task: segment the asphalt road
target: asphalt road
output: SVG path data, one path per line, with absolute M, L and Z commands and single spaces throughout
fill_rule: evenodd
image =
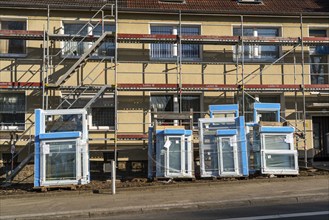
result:
M 246 220 L 269 219 L 306 220 L 329 220 L 329 202 L 315 202 L 313 203 L 306 203 L 294 204 L 261 206 L 220 209 L 189 211 L 165 212 L 160 212 L 140 214 L 133 213 L 135 214 L 114 216 L 110 216 L 99 218 L 92 218 L 101 220 L 105 219 L 128 220 L 151 220 L 155 219 L 160 220 L 185 219 L 194 220 Z

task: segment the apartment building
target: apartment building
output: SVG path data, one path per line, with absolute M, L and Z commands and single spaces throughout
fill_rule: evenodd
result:
M 34 130 L 34 109 L 88 108 L 89 144 L 92 169 L 98 169 L 111 158 L 117 158 L 119 172 L 124 174 L 145 175 L 147 168 L 148 127 L 152 125 L 155 112 L 180 113 L 193 112 L 193 129 L 197 132 L 197 122 L 199 117 L 208 117 L 208 105 L 213 104 L 239 104 L 240 114 L 245 116 L 247 122 L 252 120 L 252 103 L 257 102 L 281 103 L 281 119 L 296 128 L 296 145 L 301 161 L 328 160 L 329 156 L 329 5 L 326 0 L 139 0 L 120 0 L 116 1 L 88 0 L 55 1 L 41 0 L 18 0 L 6 1 L 0 0 L 0 160 L 10 165 L 12 158 L 17 165 L 33 152 Z M 195 154 L 197 159 L 198 139 L 194 139 Z M 162 120 L 162 124 L 170 124 L 174 121 Z M 263 120 L 270 121 L 272 116 L 268 115 Z

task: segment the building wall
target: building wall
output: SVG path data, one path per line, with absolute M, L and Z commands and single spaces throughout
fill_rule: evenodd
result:
M 175 58 L 167 62 L 150 62 L 150 44 L 137 44 L 122 43 L 118 44 L 119 62 L 117 79 L 118 83 L 150 83 L 177 84 L 179 77 Z M 242 78 L 242 65 L 237 66 L 233 56 L 233 46 L 202 45 L 200 60 L 208 63 L 190 62 L 182 64 L 181 75 L 183 84 L 241 84 Z M 296 59 L 294 60 L 293 52 L 284 58 L 285 63 L 270 66 L 271 62 L 257 63 L 245 62 L 244 68 L 245 84 L 302 84 L 301 48 L 297 47 L 295 51 Z M 175 92 L 150 92 L 120 91 L 118 103 L 118 132 L 146 132 L 151 123 L 150 94 L 175 94 Z M 40 82 L 42 78 L 42 41 L 27 41 L 27 56 L 16 59 L 0 59 L 0 82 L 6 82 L 21 81 Z M 233 27 L 240 27 L 241 23 L 240 16 L 214 16 L 182 15 L 182 25 L 193 25 L 200 26 L 201 35 L 233 36 Z M 179 15 L 123 14 L 119 14 L 118 29 L 119 33 L 128 33 L 149 34 L 151 25 L 179 25 Z M 300 37 L 300 17 L 279 17 L 245 16 L 243 22 L 244 27 L 274 27 L 279 29 L 280 37 Z M 109 61 L 98 64 L 97 59 L 77 71 L 64 85 L 76 86 L 90 73 L 90 81 L 86 80 L 85 83 L 114 85 L 114 70 L 110 68 L 113 64 Z M 2 10 L 0 19 L 22 18 L 27 20 L 27 30 L 45 30 L 47 26 L 46 10 L 35 12 L 24 10 Z M 62 24 L 66 21 L 78 21 L 85 22 L 91 17 L 91 13 L 63 11 L 50 11 L 49 33 L 63 33 Z M 206 114 L 209 104 L 236 103 L 237 94 L 233 92 L 205 92 L 198 91 L 185 94 L 196 94 L 202 96 L 201 111 Z M 298 128 L 303 130 L 303 125 L 300 121 L 302 114 L 298 113 L 296 124 L 295 99 L 295 94 L 278 92 L 270 95 L 280 96 L 284 117 Z M 42 107 L 42 94 L 40 90 L 25 91 L 26 97 L 26 114 L 25 119 L 30 123 L 34 122 L 33 109 Z M 304 19 L 302 31 L 304 36 L 308 36 L 309 27 L 319 27 L 329 29 L 328 18 L 313 17 Z M 306 113 L 306 139 L 307 149 L 312 149 L 312 114 Z M 106 129 L 90 130 L 90 138 L 113 138 L 113 129 Z M 62 92 L 56 91 L 49 91 L 49 108 L 54 108 L 59 104 Z M 113 148 L 113 141 L 91 140 L 91 148 L 98 149 Z M 306 103 L 321 102 L 327 102 L 328 96 L 306 93 Z M 145 143 L 141 141 L 130 142 L 120 141 L 119 146 L 145 147 Z M 55 69 L 69 68 L 77 59 L 67 59 Z M 304 68 L 305 84 L 310 84 L 310 66 L 306 63 Z M 63 42 L 55 42 L 51 44 L 51 54 L 58 53 L 59 48 L 63 46 Z M 55 82 L 64 71 L 55 71 L 50 73 L 50 82 Z M 301 112 L 303 104 L 301 93 L 297 93 L 297 109 Z M 3 149 L 8 152 L 8 139 L 3 138 L 0 143 Z M 291 46 L 281 46 L 280 55 L 291 49 Z M 54 67 L 60 62 L 60 56 L 53 59 Z M 305 47 L 305 60 L 307 61 L 309 48 Z M 318 114 L 328 116 L 328 108 Z M 303 149 L 303 143 L 297 142 L 298 149 Z M 264 93 L 255 92 L 251 94 L 264 96 Z M 24 142 L 20 142 L 16 145 L 24 145 Z M 12 64 L 16 68 L 9 68 Z M 109 24 L 114 20 L 108 20 Z

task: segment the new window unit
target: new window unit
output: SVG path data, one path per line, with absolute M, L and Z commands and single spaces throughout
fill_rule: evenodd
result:
M 149 166 L 149 178 L 155 177 L 174 178 L 194 178 L 193 165 L 193 158 L 192 131 L 183 129 L 182 127 L 169 126 L 163 129 L 156 130 L 156 145 L 153 150 L 153 146 L 149 146 L 149 156 L 155 154 L 155 173 L 154 175 L 153 166 Z M 153 130 L 150 130 L 149 136 L 152 143 Z M 153 164 L 153 161 L 149 161 L 149 163 Z
M 281 99 L 281 98 L 280 94 L 273 94 L 267 95 L 269 94 L 253 94 L 255 98 L 253 98 L 249 96 L 245 96 L 244 104 L 245 110 L 245 122 L 252 122 L 254 121 L 254 117 L 253 112 L 255 100 L 256 99 L 257 100 L 262 103 L 280 103 Z M 273 112 L 263 112 L 260 116 L 262 121 L 276 121 L 276 117 Z M 235 96 L 236 100 L 239 104 L 239 109 L 241 110 L 243 106 L 241 105 L 243 104 L 242 100 L 242 96 Z
M 245 45 L 242 51 L 242 46 L 234 47 L 234 52 L 233 56 L 234 60 L 238 59 L 240 60 L 242 56 L 242 53 L 244 53 L 244 60 L 247 62 L 272 62 L 276 60 L 279 56 L 280 51 L 279 50 L 279 46 L 271 45 Z M 233 36 L 242 36 L 265 37 L 276 37 L 280 36 L 280 32 L 279 28 L 261 27 L 247 27 L 243 28 L 243 35 L 240 27 L 233 27 Z
M 209 106 L 211 118 L 199 118 L 199 143 L 200 165 L 200 177 L 231 177 L 248 176 L 249 174 L 248 168 L 247 149 L 245 129 L 244 122 L 244 118 L 238 116 L 238 105 L 212 105 L 214 106 Z M 234 114 L 234 117 L 221 117 L 224 115 L 231 115 Z
M 263 174 L 288 175 L 298 175 L 299 171 L 297 150 L 295 150 L 293 132 L 294 134 L 294 127 L 279 125 L 280 121 L 280 104 L 276 103 L 254 103 L 254 115 L 253 136 L 252 148 L 254 155 L 254 161 L 255 169 L 260 171 Z M 276 116 L 275 122 L 267 122 L 258 116 L 265 112 L 274 112 Z M 264 123 L 268 123 L 265 126 Z
M 17 93 L 1 92 L 0 95 L 0 130 L 24 130 L 25 126 L 25 94 L 23 93 Z
M 35 112 L 36 121 L 35 132 L 36 139 L 35 144 L 35 155 L 34 160 L 35 164 L 34 173 L 34 187 L 49 186 L 74 185 L 86 184 L 90 182 L 89 165 L 88 135 L 87 124 L 87 111 L 83 109 L 49 110 L 36 109 Z
M 329 82 L 329 55 L 329 46 L 318 46 L 314 47 L 310 47 L 310 70 L 311 84 L 328 84 Z M 309 36 L 312 37 L 326 37 L 328 36 L 327 31 L 328 33 L 327 29 L 310 29 L 309 32 Z
M 173 44 L 153 43 L 152 45 L 151 43 L 150 59 L 155 60 L 168 60 L 177 58 L 180 54 L 179 47 L 178 49 L 178 44 Z M 181 55 L 183 60 L 199 60 L 200 58 L 201 46 L 196 44 L 182 44 Z M 152 34 L 171 35 L 179 35 L 180 31 L 178 26 L 151 25 L 150 29 Z M 191 26 L 185 25 L 181 27 L 181 35 L 200 35 L 200 26 Z
M 87 36 L 89 35 L 98 37 L 102 35 L 102 28 L 103 28 L 101 24 L 96 24 L 90 25 L 92 24 L 77 23 L 65 21 L 63 24 L 64 34 L 72 35 L 72 39 L 74 35 Z M 64 43 L 63 50 L 63 55 L 71 57 L 79 57 L 90 48 L 93 43 L 91 42 L 73 41 L 69 41 Z M 114 47 L 115 49 L 114 43 L 108 42 L 103 42 L 97 50 L 92 56 L 93 58 L 102 57 L 107 57 L 105 56 L 113 57 L 115 52 L 114 51 Z M 105 24 L 103 32 L 115 32 L 115 26 L 110 24 Z
M 5 40 L 7 39 L 1 39 L 0 42 L 0 56 L 3 57 L 18 57 L 25 56 L 26 54 L 26 42 L 25 40 L 13 39 Z M 26 24 L 26 20 L 4 20 L 0 19 L 0 30 L 7 30 L 11 31 L 20 30 L 26 30 L 27 26 Z

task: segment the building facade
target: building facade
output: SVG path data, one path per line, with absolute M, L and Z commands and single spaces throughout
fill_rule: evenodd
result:
M 16 1 L 0 1 L 0 150 L 0 160 L 10 164 L 11 159 L 17 164 L 33 151 L 34 125 L 34 109 L 88 108 L 89 140 L 92 169 L 98 169 L 111 158 L 117 158 L 118 171 L 126 175 L 146 175 L 147 165 L 148 127 L 152 125 L 155 112 L 193 112 L 194 128 L 197 134 L 197 122 L 199 117 L 207 117 L 209 104 L 239 104 L 240 114 L 245 116 L 247 122 L 252 120 L 252 103 L 257 102 L 281 103 L 281 118 L 296 128 L 295 140 L 301 161 L 308 161 L 329 159 L 329 46 L 329 4 L 324 0 L 301 0 L 297 1 L 269 0 L 206 1 L 186 0 L 134 0 L 102 1 L 56 1 L 38 0 Z M 198 148 L 198 141 L 196 137 L 194 143 L 195 153 Z M 264 121 L 272 120 L 270 115 Z M 163 121 L 165 125 L 173 121 Z

